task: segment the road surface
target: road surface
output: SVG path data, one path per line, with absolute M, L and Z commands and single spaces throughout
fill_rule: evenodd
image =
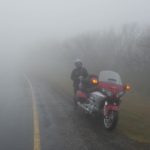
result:
M 14 73 L 6 72 L 5 71 L 0 73 L 0 150 L 32 150 L 33 148 L 33 123 L 32 106 L 31 95 L 29 90 L 28 85 L 23 76 Z
M 38 150 L 150 150 L 150 146 L 146 145 L 140 145 L 133 141 L 122 135 L 116 130 L 112 132 L 107 132 L 103 129 L 102 125 L 98 124 L 94 119 L 88 117 L 84 114 L 80 112 L 73 109 L 73 105 L 71 97 L 68 96 L 56 89 L 44 78 L 40 78 L 28 77 L 30 84 L 28 82 L 22 74 L 16 74 L 12 75 L 4 74 L 0 76 L 0 114 L 0 150 L 35 150 L 35 145 L 34 141 L 35 135 L 35 127 L 34 120 L 36 120 L 39 125 L 39 139 L 40 144 Z M 33 98 L 36 102 L 36 110 L 39 116 L 39 121 L 33 114 Z

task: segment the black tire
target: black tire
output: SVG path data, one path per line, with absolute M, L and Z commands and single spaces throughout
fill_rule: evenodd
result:
M 73 97 L 74 109 L 77 109 L 77 100 L 76 96 Z
M 118 112 L 116 111 L 110 111 L 108 116 L 103 118 L 104 128 L 109 131 L 111 131 L 115 129 L 117 125 L 118 121 Z

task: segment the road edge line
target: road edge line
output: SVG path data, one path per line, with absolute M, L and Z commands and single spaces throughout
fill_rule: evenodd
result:
M 41 146 L 40 135 L 40 130 L 39 115 L 37 109 L 36 99 L 34 93 L 33 87 L 29 78 L 25 75 L 24 76 L 29 86 L 31 91 L 32 101 L 33 118 L 33 122 L 34 134 L 34 141 L 33 150 L 41 150 Z

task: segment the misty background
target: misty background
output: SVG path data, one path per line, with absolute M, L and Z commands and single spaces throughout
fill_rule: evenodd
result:
M 2 0 L 0 3 L 0 60 L 1 72 L 5 73 L 19 71 L 23 73 L 29 72 L 33 74 L 40 74 L 48 76 L 54 80 L 54 79 L 61 83 L 62 81 L 71 86 L 70 78 L 70 74 L 73 68 L 73 63 L 76 58 L 81 58 L 85 66 L 86 66 L 90 73 L 98 74 L 102 70 L 113 70 L 119 72 L 125 82 L 129 82 L 133 86 L 133 90 L 147 94 L 149 94 L 149 77 L 150 73 L 149 66 L 150 62 L 149 58 L 150 54 L 149 50 L 150 48 L 150 16 L 149 18 L 150 11 L 149 7 L 150 3 L 148 0 L 139 1 L 135 0 L 116 0 L 112 1 L 108 0 L 58 0 L 53 1 L 51 0 L 36 0 L 28 0 L 24 1 L 16 0 L 12 1 L 8 0 Z
M 69 101 L 72 101 L 73 91 L 72 86 L 72 82 L 70 79 L 70 74 L 74 67 L 74 60 L 78 58 L 82 59 L 84 65 L 91 74 L 98 74 L 103 70 L 113 70 L 119 73 L 124 83 L 128 83 L 131 85 L 132 89 L 123 99 L 121 106 L 120 117 L 118 128 L 118 130 L 135 140 L 149 142 L 150 140 L 150 120 L 146 119 L 149 118 L 150 94 L 149 90 L 150 84 L 149 80 L 150 74 L 150 14 L 150 1 L 148 0 L 54 0 L 0 0 L 0 69 L 1 101 L 10 106 L 9 112 L 15 108 L 21 108 L 16 105 L 17 98 L 20 102 L 24 102 L 29 98 L 26 94 L 24 97 L 18 97 L 20 94 L 20 87 L 17 82 L 23 78 L 23 80 L 25 75 L 39 83 L 45 82 L 57 91 L 68 96 Z M 46 86 L 41 90 L 39 84 L 36 85 L 39 92 L 49 92 Z M 46 100 L 50 100 L 50 97 L 45 96 Z M 12 95 L 16 98 L 12 102 Z M 6 108 L 2 104 L 1 108 Z M 4 97 L 8 97 L 8 101 Z M 8 118 L 5 114 L 4 117 Z

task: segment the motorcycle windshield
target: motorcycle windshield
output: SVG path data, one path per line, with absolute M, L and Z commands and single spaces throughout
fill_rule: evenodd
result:
M 122 85 L 122 83 L 120 75 L 118 73 L 111 71 L 101 71 L 99 75 L 99 80 L 103 82 L 111 83 L 115 84 Z

